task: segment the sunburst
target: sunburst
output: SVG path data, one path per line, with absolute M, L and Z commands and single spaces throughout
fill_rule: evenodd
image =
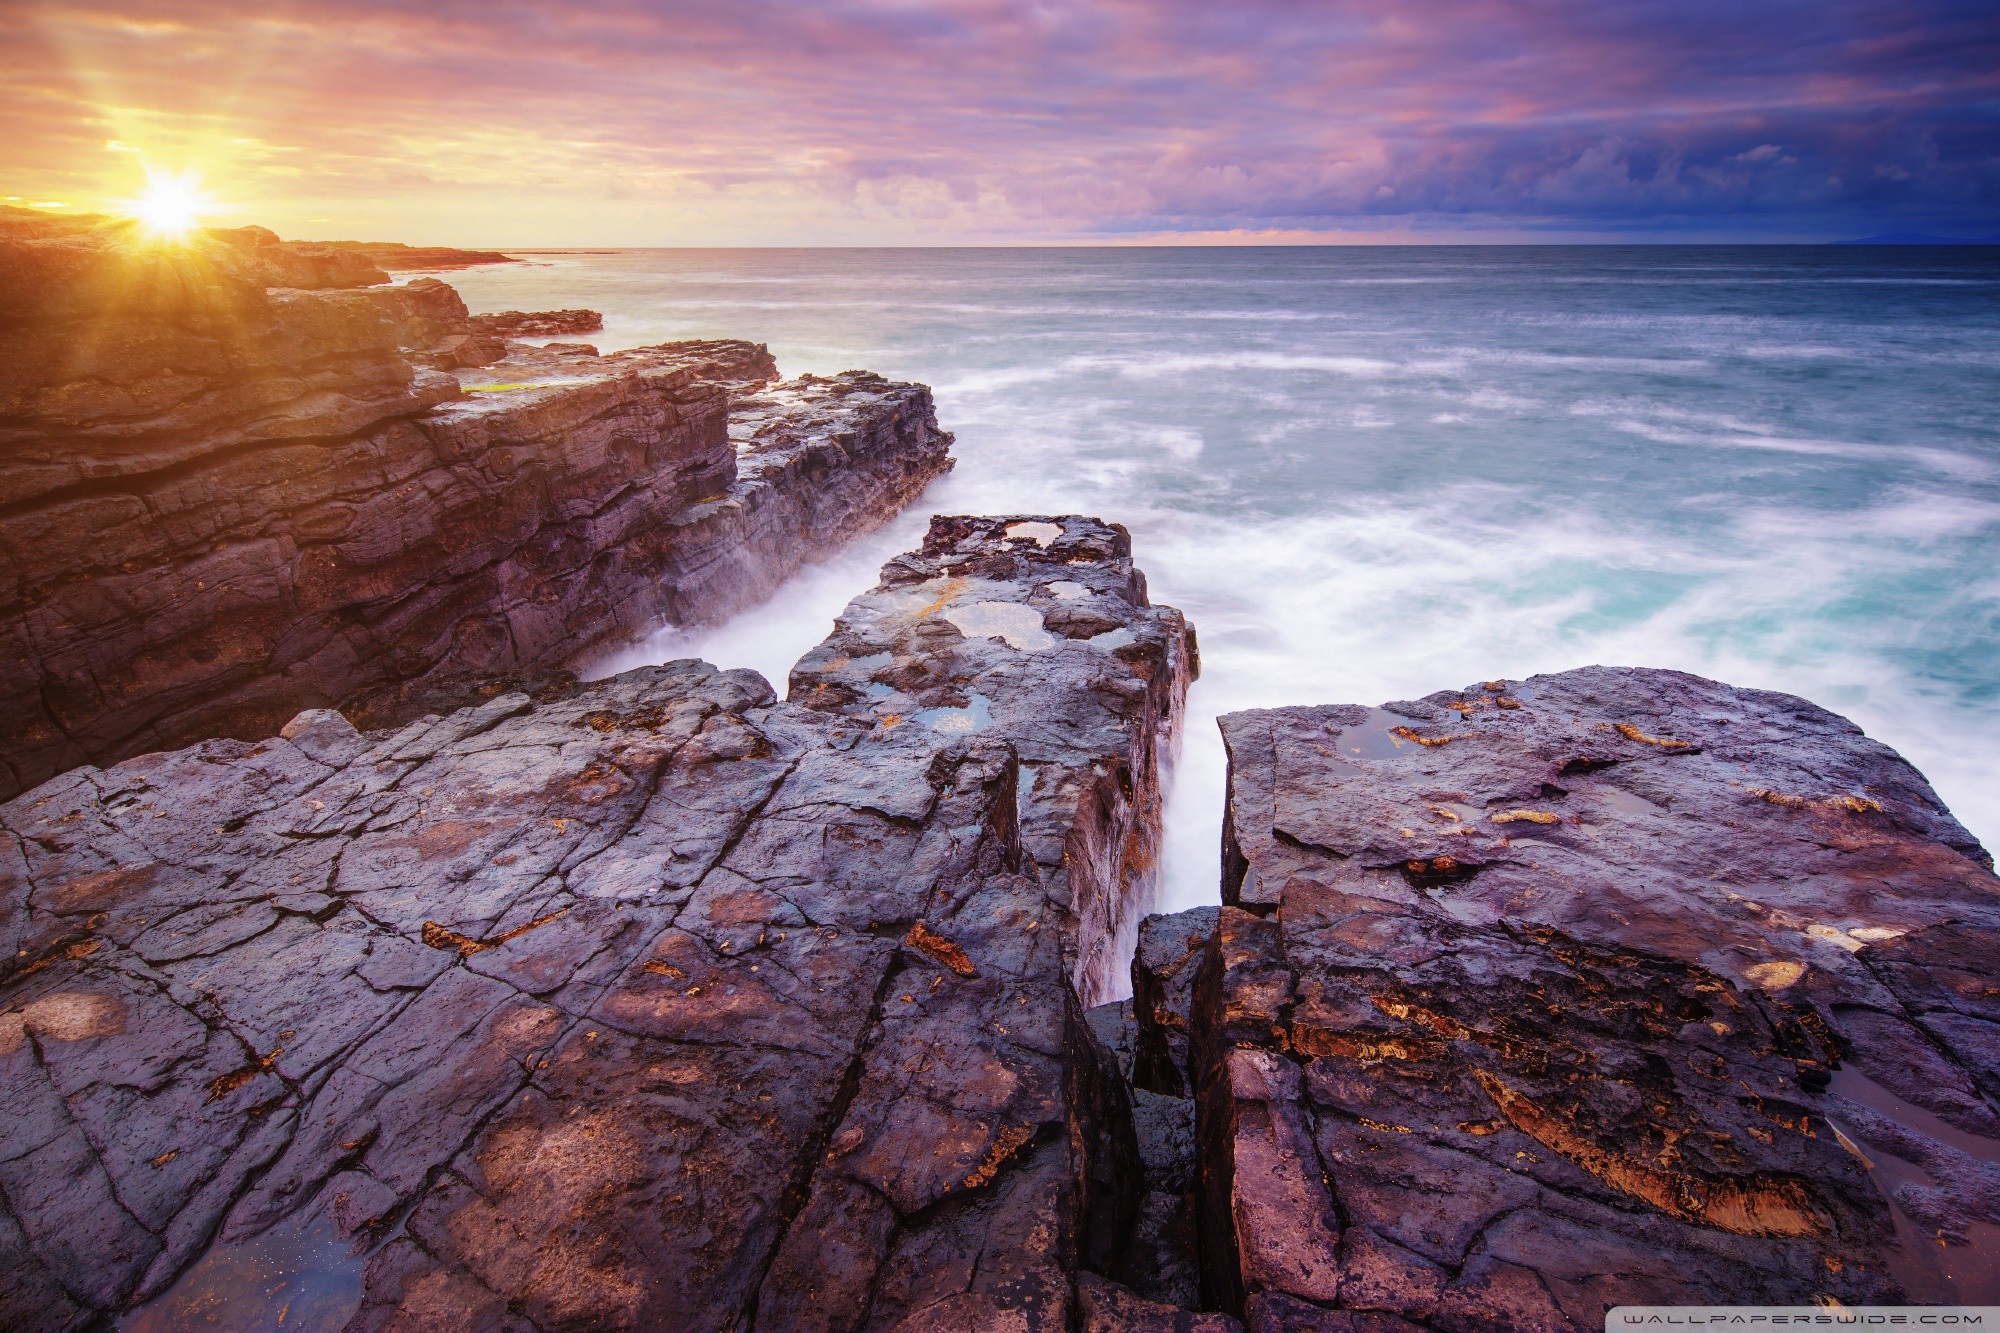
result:
M 128 204 L 128 210 L 149 236 L 160 240 L 175 241 L 184 240 L 215 207 L 192 172 L 172 173 L 148 169 L 148 193 Z

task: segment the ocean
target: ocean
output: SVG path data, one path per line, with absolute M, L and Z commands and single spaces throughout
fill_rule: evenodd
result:
M 725 625 L 665 631 L 593 665 L 593 675 L 686 655 L 761 670 L 783 692 L 787 672 L 890 555 L 916 544 L 931 513 L 1083 512 L 1127 525 L 1154 598 L 1182 608 L 1197 626 L 1203 662 L 1168 808 L 1162 910 L 1215 901 L 1224 762 L 1214 717 L 1247 706 L 1381 701 L 1593 663 L 1666 667 L 1805 696 L 1852 719 L 1921 768 L 1964 823 L 1991 848 L 2000 833 L 2000 248 L 1393 247 L 1359 248 L 649 250 L 532 255 L 530 263 L 449 274 L 474 311 L 588 306 L 605 312 L 603 351 L 695 336 L 768 342 L 785 375 L 861 368 L 930 384 L 959 462 L 913 509 Z

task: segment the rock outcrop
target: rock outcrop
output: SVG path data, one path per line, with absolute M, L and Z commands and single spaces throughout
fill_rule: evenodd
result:
M 1271 709 L 1224 718 L 1231 768 L 1220 918 L 1178 922 L 1180 935 L 1208 938 L 1188 1001 L 1177 947 L 1142 963 L 1139 1047 L 1174 1060 L 1183 1031 L 1198 1125 L 1203 1262 L 1207 1299 L 1258 1329 L 1598 1329 L 1612 1305 L 1991 1300 L 2000 1173 L 2000 891 L 1988 858 L 1909 766 L 1847 722 L 1801 700 L 1659 671 L 1591 668 L 1384 706 Z
M 305 706 L 341 706 L 365 724 L 392 722 L 560 671 L 594 648 L 660 623 L 711 620 L 767 593 L 804 560 L 886 520 L 951 463 L 926 389 L 859 373 L 773 385 L 777 368 L 760 345 L 688 342 L 598 358 L 590 348 L 510 346 L 472 322 L 454 290 L 432 278 L 390 288 L 372 268 L 321 273 L 324 290 L 270 286 L 317 261 L 254 227 L 181 248 L 142 244 L 121 232 L 0 237 L 0 271 L 11 297 L 0 317 L 0 727 L 11 739 L 0 759 L 0 794 L 10 794 L 64 769 L 218 736 L 263 737 Z
M 333 241 L 304 243 L 319 248 L 355 255 L 380 268 L 396 272 L 430 272 L 449 271 L 494 264 L 520 262 L 516 257 L 498 252 L 469 250 L 451 247 L 415 246 L 393 242 Z
M 599 332 L 604 328 L 601 312 L 578 308 L 552 311 L 538 312 L 506 311 L 472 316 L 472 324 L 481 331 L 506 339 L 566 337 Z
M 1156 873 L 1164 787 L 1186 689 L 1198 670 L 1194 637 L 1177 610 L 1149 606 L 1144 575 L 1133 566 L 1124 530 L 1074 519 L 945 517 L 933 519 L 925 545 L 885 566 L 882 588 L 848 606 L 827 640 L 798 663 L 791 676 L 791 696 L 813 708 L 842 711 L 882 726 L 971 735 L 991 729 L 1012 739 L 1021 763 L 1022 839 L 1054 895 L 1071 904 L 1077 920 L 1064 934 L 1074 989 L 1086 1005 L 1096 1005 L 1125 989 L 1134 936 L 1152 894 L 1131 887 L 1151 884 Z
M 1155 841 L 1160 767 L 1194 660 L 1179 614 L 1148 604 L 1123 531 L 1087 518 L 936 520 L 922 551 L 897 559 L 794 675 L 787 704 L 758 676 L 683 661 L 363 734 L 331 710 L 303 712 L 269 741 L 219 741 L 66 774 L 0 809 L 0 1100 L 11 1128 L 0 1164 L 0 1309 L 12 1327 L 73 1328 L 137 1306 L 124 1328 L 273 1325 L 367 1329 L 1228 1329 L 1232 1319 L 1182 1314 L 1104 1280 L 1128 1229 L 1140 1167 L 1118 1059 L 1094 1036 L 1072 977 L 1095 978 L 1082 924 L 1143 911 L 1061 856 Z M 1143 858 L 1125 857 L 1129 894 L 1145 892 Z M 799 392 L 880 390 L 844 377 Z

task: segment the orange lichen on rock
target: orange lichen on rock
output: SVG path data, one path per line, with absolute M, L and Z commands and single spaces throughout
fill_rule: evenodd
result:
M 904 942 L 962 976 L 971 977 L 977 974 L 976 966 L 962 948 L 946 937 L 931 930 L 923 921 L 916 921 L 911 927 Z
M 1293 1052 L 1310 1056 L 1337 1056 L 1368 1062 L 1387 1060 L 1418 1061 L 1442 1059 L 1446 1052 L 1442 1042 L 1367 1032 L 1336 1032 L 1295 1022 L 1287 1033 L 1287 1044 Z
M 1873 799 L 1845 794 L 1821 797 L 1804 797 L 1785 793 L 1763 787 L 1751 787 L 1746 789 L 1750 795 L 1764 802 L 1786 808 L 1857 814 L 1882 812 L 1882 805 Z
M 979 1167 L 964 1179 L 964 1188 L 975 1189 L 990 1181 L 1009 1158 L 1032 1137 L 1032 1128 L 1028 1126 L 1012 1126 L 1001 1131 Z
M 1429 748 L 1441 747 L 1457 740 L 1468 739 L 1468 735 L 1461 734 L 1438 737 L 1426 737 L 1406 726 L 1398 726 L 1391 729 L 1391 734 L 1404 740 Z
M 959 595 L 967 585 L 967 579 L 963 577 L 950 577 L 945 580 L 942 591 L 927 604 L 913 613 L 913 619 L 924 619 L 933 615 Z
M 1627 739 L 1666 749 L 1679 750 L 1694 748 L 1693 743 L 1672 738 L 1652 736 L 1631 723 L 1618 723 L 1612 728 Z
M 1541 825 L 1553 825 L 1560 822 L 1561 816 L 1550 812 L 1522 809 L 1516 809 L 1502 812 L 1491 816 L 1491 822 L 1498 824 L 1525 822 Z
M 1376 994 L 1370 998 L 1375 1007 L 1389 1016 L 1407 1021 L 1443 1037 L 1458 1039 L 1472 1037 L 1472 1030 L 1452 1018 L 1425 1008 Z
M 1475 1069 L 1473 1075 L 1512 1125 L 1602 1181 L 1673 1216 L 1737 1234 L 1770 1237 L 1797 1237 L 1825 1235 L 1826 1223 L 1799 1180 L 1765 1176 L 1715 1178 L 1667 1170 L 1626 1154 L 1604 1148 L 1557 1112 L 1541 1106 L 1485 1070 Z
M 455 949 L 462 955 L 469 955 L 494 948 L 565 915 L 570 910 L 566 907 L 537 918 L 522 926 L 486 940 L 475 940 L 458 932 L 451 930 L 434 921 L 425 921 L 421 931 L 422 941 L 428 946 L 440 950 Z
M 205 1104 L 211 1104 L 226 1097 L 261 1074 L 270 1071 L 283 1051 L 284 1047 L 276 1047 L 268 1054 L 249 1064 L 215 1078 L 208 1086 L 209 1093 Z

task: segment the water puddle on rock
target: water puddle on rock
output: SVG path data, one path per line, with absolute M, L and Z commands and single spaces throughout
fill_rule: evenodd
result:
M 1635 818 L 1656 816 L 1664 813 L 1663 807 L 1619 786 L 1606 782 L 1592 783 L 1586 777 L 1570 788 L 1574 794 L 1596 799 L 1616 815 Z
M 1028 651 L 1044 651 L 1054 645 L 1054 638 L 1043 626 L 1042 613 L 1026 604 L 998 601 L 982 601 L 963 606 L 950 607 L 941 613 L 943 618 L 953 624 L 967 637 L 998 637 L 1017 649 Z
M 1934 1229 L 1915 1218 L 1896 1194 L 1901 1188 L 1961 1190 L 1968 1194 L 1981 1194 L 1981 1181 L 1938 1179 L 1931 1170 L 1888 1149 L 1858 1125 L 1843 1122 L 1837 1110 L 1827 1118 L 1848 1148 L 1863 1160 L 1888 1201 L 1896 1226 L 1898 1245 L 1889 1258 L 1891 1271 L 1913 1300 L 1921 1303 L 2000 1304 L 2000 1224 L 1967 1220 L 1958 1228 L 1967 1244 L 1944 1244 Z M 1923 1136 L 1974 1159 L 1974 1165 L 1991 1169 L 2000 1181 L 2000 1142 L 1960 1130 L 1929 1111 L 1909 1103 L 1848 1064 L 1834 1074 L 1829 1091 L 1880 1115 L 1912 1134 Z
M 1339 730 L 1335 742 L 1338 755 L 1344 759 L 1392 759 L 1423 753 L 1428 747 L 1395 733 L 1398 727 L 1427 738 L 1439 738 L 1456 734 L 1446 723 L 1428 724 L 1379 708 L 1370 708 L 1365 722 Z
M 118 1321 L 119 1333 L 191 1333 L 220 1330 L 302 1330 L 306 1333 L 331 1333 L 342 1328 L 360 1305 L 365 1254 L 356 1253 L 352 1243 L 340 1238 L 331 1220 L 323 1217 L 308 1227 L 283 1224 L 247 1242 L 216 1245 L 161 1296 Z
M 966 734 L 982 730 L 991 723 L 990 701 L 983 695 L 973 694 L 965 707 L 939 707 L 922 710 L 914 715 L 914 720 L 935 732 L 948 735 Z
M 1039 521 L 1024 521 L 1008 524 L 1004 530 L 1005 539 L 1014 541 L 1033 540 L 1039 548 L 1045 549 L 1062 536 L 1063 528 L 1058 524 Z

